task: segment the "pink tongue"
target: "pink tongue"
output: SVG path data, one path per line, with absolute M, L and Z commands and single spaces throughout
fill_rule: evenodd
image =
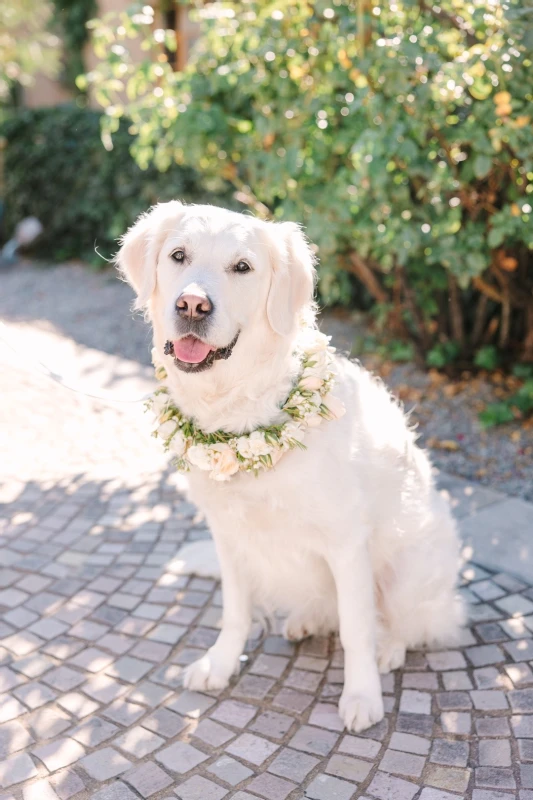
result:
M 173 341 L 174 354 L 176 358 L 183 362 L 192 363 L 199 363 L 203 361 L 212 349 L 211 346 L 201 341 L 193 336 L 188 336 L 181 339 Z

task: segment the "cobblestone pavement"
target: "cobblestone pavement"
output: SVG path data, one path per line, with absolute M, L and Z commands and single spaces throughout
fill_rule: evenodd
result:
M 449 493 L 473 559 L 495 569 L 467 566 L 462 585 L 471 607 L 471 625 L 460 648 L 452 651 L 410 654 L 405 669 L 383 678 L 387 718 L 362 736 L 344 733 L 335 708 L 342 685 L 342 655 L 335 637 L 305 640 L 298 648 L 258 628 L 249 643 L 240 674 L 222 694 L 197 694 L 182 690 L 182 669 L 215 641 L 220 613 L 220 588 L 210 580 L 181 577 L 175 555 L 183 541 L 208 535 L 200 514 L 185 500 L 180 483 L 150 434 L 139 404 L 105 404 L 67 391 L 21 366 L 20 360 L 0 344 L 0 503 L 0 800 L 222 800 L 296 800 L 303 797 L 313 800 L 450 800 L 461 797 L 483 800 L 533 800 L 533 563 L 528 547 L 533 527 L 532 505 L 447 476 L 440 476 L 442 490 Z M 119 394 L 140 394 L 150 386 L 149 375 L 137 364 L 28 324 L 27 329 L 11 328 L 20 343 L 74 378 L 113 388 Z

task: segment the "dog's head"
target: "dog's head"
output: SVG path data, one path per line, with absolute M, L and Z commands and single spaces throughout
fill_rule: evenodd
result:
M 257 346 L 264 336 L 289 337 L 295 333 L 301 311 L 312 303 L 314 283 L 314 256 L 297 224 L 265 222 L 246 215 L 210 206 L 189 206 L 173 201 L 155 206 L 149 213 L 142 215 L 122 239 L 117 261 L 121 272 L 137 293 L 136 307 L 146 309 L 154 327 L 156 345 L 165 346 L 167 354 L 173 355 L 176 368 L 189 373 L 202 372 L 231 357 L 234 347 Z

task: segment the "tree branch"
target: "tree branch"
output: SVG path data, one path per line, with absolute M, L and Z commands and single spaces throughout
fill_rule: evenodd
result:
M 356 252 L 351 252 L 348 258 L 348 264 L 349 270 L 355 274 L 367 289 L 375 300 L 381 303 L 388 303 L 389 299 L 388 295 L 379 282 L 375 274 L 365 261 Z
M 503 297 L 499 291 L 484 280 L 478 276 L 473 278 L 473 283 L 474 287 L 491 299 L 499 303 L 504 303 Z
M 533 362 L 533 303 L 530 303 L 527 308 L 526 313 L 526 334 L 524 342 L 524 346 L 521 360 L 525 362 Z

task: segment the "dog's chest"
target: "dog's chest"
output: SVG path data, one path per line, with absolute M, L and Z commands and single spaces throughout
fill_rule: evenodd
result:
M 261 519 L 260 527 L 267 528 L 277 527 L 280 517 L 294 510 L 295 487 L 289 488 L 288 484 L 272 486 L 271 475 L 247 476 L 240 476 L 221 485 L 216 483 L 202 475 L 196 475 L 190 481 L 191 497 L 210 518 L 215 514 L 217 519 L 230 519 L 237 525 L 255 520 L 256 524 Z

